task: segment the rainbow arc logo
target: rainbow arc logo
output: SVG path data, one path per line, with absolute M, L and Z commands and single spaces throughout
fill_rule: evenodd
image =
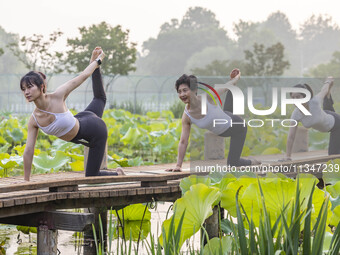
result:
M 216 90 L 211 86 L 207 84 L 202 82 L 198 82 L 198 84 L 200 84 L 210 89 L 217 97 L 219 101 L 220 105 L 221 108 L 222 106 L 222 102 L 220 97 Z M 208 90 L 204 88 L 198 87 L 198 89 L 200 89 L 207 93 L 212 99 L 214 101 L 215 105 L 219 105 L 218 104 L 215 99 L 215 98 L 212 93 Z

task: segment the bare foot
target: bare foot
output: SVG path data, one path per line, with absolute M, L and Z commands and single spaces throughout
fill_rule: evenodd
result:
M 117 169 L 116 167 L 116 171 L 119 177 L 120 174 L 121 175 L 126 175 L 122 168 L 118 167 Z
M 325 82 L 326 83 L 330 84 L 329 85 L 328 92 L 326 96 L 329 98 L 331 94 L 331 89 L 334 84 L 334 78 L 330 76 L 329 78 L 328 76 Z

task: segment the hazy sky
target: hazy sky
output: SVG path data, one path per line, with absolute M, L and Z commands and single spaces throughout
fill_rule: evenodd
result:
M 120 24 L 125 29 L 130 29 L 130 41 L 138 42 L 138 48 L 140 49 L 142 42 L 151 37 L 155 37 L 158 33 L 161 25 L 173 18 L 181 19 L 189 7 L 198 6 L 204 7 L 209 9 L 215 13 L 222 26 L 232 35 L 232 24 L 240 19 L 255 21 L 260 21 L 265 20 L 270 13 L 280 10 L 286 14 L 294 28 L 298 28 L 301 23 L 313 14 L 327 14 L 333 17 L 334 21 L 340 25 L 340 0 L 325 0 L 321 1 L 311 0 L 240 0 L 234 1 L 212 0 L 146 0 L 142 1 L 136 0 L 123 0 L 119 1 L 111 0 L 97 0 L 93 1 L 83 0 L 60 0 L 56 1 L 46 0 L 0 0 L 0 24 L 7 32 L 18 33 L 20 36 L 25 35 L 32 35 L 33 33 L 48 34 L 58 29 L 65 33 L 64 38 L 69 37 L 75 37 L 78 33 L 78 27 L 83 26 L 87 26 L 105 21 L 114 26 Z

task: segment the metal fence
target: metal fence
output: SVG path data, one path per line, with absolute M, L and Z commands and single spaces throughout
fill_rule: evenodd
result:
M 133 106 L 134 109 L 140 107 L 145 111 L 155 111 L 168 110 L 172 104 L 178 102 L 177 94 L 174 85 L 178 76 L 134 76 L 118 76 L 114 79 L 108 76 L 103 77 L 105 87 L 107 87 L 107 108 L 111 108 L 125 103 Z M 254 91 L 254 96 L 253 100 L 254 104 L 259 103 L 267 107 L 271 102 L 272 87 L 290 87 L 300 83 L 306 83 L 310 85 L 316 93 L 320 90 L 324 79 L 295 77 L 291 78 L 285 77 L 242 77 L 237 85 L 247 94 L 247 87 L 252 87 Z M 34 103 L 27 103 L 20 89 L 19 84 L 21 75 L 11 74 L 4 74 L 0 76 L 0 111 L 9 111 L 15 113 L 29 113 L 33 111 L 34 107 Z M 79 111 L 83 110 L 93 98 L 91 83 L 91 79 L 87 79 L 81 86 L 71 93 L 67 100 L 67 104 L 69 108 Z M 60 75 L 53 75 L 48 81 L 47 91 L 53 91 L 60 85 L 73 78 L 73 75 L 58 74 Z M 227 77 L 199 77 L 199 80 L 212 85 L 224 83 L 227 81 Z M 338 87 L 339 79 L 336 78 L 333 96 L 336 101 L 340 100 L 340 95 Z

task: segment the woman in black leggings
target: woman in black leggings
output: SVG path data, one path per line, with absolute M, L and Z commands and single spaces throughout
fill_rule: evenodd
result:
M 39 128 L 45 133 L 49 135 L 53 135 L 63 140 L 83 144 L 90 147 L 86 169 L 86 176 L 111 175 L 125 174 L 121 169 L 117 169 L 117 172 L 105 171 L 100 171 L 100 167 L 104 154 L 107 137 L 107 129 L 103 120 L 101 119 L 105 105 L 106 98 L 103 86 L 99 67 L 105 55 L 100 47 L 96 47 L 92 54 L 91 60 L 89 65 L 81 74 L 57 88 L 53 93 L 46 93 L 46 77 L 43 73 L 32 71 L 26 74 L 20 81 L 20 87 L 28 102 L 33 102 L 36 106 L 28 122 L 28 130 L 26 146 L 23 157 L 24 165 L 25 180 L 29 182 L 35 145 Z M 94 98 L 85 111 L 81 112 L 74 116 L 66 107 L 65 101 L 69 94 L 86 80 L 92 74 Z
M 249 165 L 259 163 L 258 161 L 254 160 L 255 161 L 240 158 L 247 132 L 247 127 L 243 124 L 243 120 L 238 116 L 234 115 L 229 111 L 223 111 L 220 107 L 213 105 L 212 99 L 208 97 L 207 107 L 207 111 L 205 115 L 201 114 L 202 106 L 201 108 L 202 101 L 201 97 L 197 95 L 198 82 L 196 77 L 192 75 L 189 76 L 184 73 L 176 82 L 176 89 L 179 97 L 186 105 L 182 118 L 182 131 L 180 141 L 178 147 L 178 155 L 176 167 L 171 169 L 167 169 L 167 171 L 181 171 L 181 169 L 190 134 L 191 124 L 194 124 L 203 129 L 207 129 L 217 135 L 223 137 L 231 137 L 229 152 L 227 162 L 228 165 L 233 166 Z M 235 85 L 240 77 L 240 71 L 237 76 L 230 80 L 229 83 Z M 224 125 L 214 125 L 214 120 L 218 119 L 227 121 Z M 217 89 L 217 91 L 220 95 L 226 92 L 227 89 Z M 231 107 L 227 108 L 232 111 Z

